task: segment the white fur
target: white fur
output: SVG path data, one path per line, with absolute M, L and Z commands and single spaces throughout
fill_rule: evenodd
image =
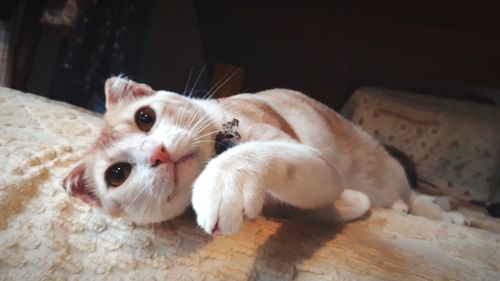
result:
M 462 214 L 458 212 L 454 211 L 450 211 L 451 207 L 449 201 L 446 197 L 436 197 L 415 192 L 413 192 L 411 196 L 410 203 L 410 209 L 411 213 L 417 215 L 422 216 L 436 220 L 440 220 L 445 221 L 456 224 L 463 225 L 469 225 L 470 221 Z

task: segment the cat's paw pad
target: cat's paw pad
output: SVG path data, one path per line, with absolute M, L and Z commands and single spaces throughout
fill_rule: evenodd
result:
M 225 235 L 236 233 L 242 226 L 244 217 L 254 218 L 261 212 L 264 201 L 264 192 L 259 188 L 257 180 L 243 172 L 238 172 L 225 169 L 220 169 L 213 165 L 209 165 L 201 174 L 194 183 L 193 188 L 192 204 L 197 216 L 197 222 L 204 231 L 210 234 L 215 234 L 220 233 Z
M 466 226 L 470 225 L 470 221 L 462 214 L 458 212 L 448 211 L 450 212 L 444 212 L 443 215 L 443 220 L 454 224 L 461 225 L 466 225 Z

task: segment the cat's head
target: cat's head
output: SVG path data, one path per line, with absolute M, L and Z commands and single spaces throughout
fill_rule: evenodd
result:
M 200 173 L 213 153 L 213 136 L 214 128 L 205 112 L 188 98 L 171 92 L 152 90 L 149 86 L 118 77 L 112 77 L 106 81 L 105 87 L 107 112 L 105 116 L 105 125 L 95 144 L 77 166 L 72 169 L 63 181 L 63 186 L 68 193 L 114 216 L 121 217 L 140 223 L 151 223 L 163 221 L 179 215 L 190 204 L 192 183 Z

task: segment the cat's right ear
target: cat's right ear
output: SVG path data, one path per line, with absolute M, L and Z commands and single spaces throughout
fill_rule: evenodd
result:
M 118 104 L 122 102 L 141 97 L 146 96 L 153 95 L 155 91 L 150 87 L 148 85 L 144 84 L 137 83 L 131 80 L 119 76 L 109 78 L 105 83 L 106 104 L 106 108 L 108 111 Z
M 95 194 L 95 193 L 91 188 L 86 177 L 86 167 L 85 163 L 81 162 L 73 168 L 63 180 L 63 187 L 68 194 L 72 196 L 76 197 L 89 204 L 96 206 L 101 206 L 100 201 Z

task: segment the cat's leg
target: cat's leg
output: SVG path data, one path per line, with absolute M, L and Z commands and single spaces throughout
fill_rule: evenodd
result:
M 417 192 L 413 191 L 411 195 L 410 202 L 410 213 L 417 215 L 422 216 L 436 220 L 440 220 L 450 222 L 455 224 L 464 225 L 469 225 L 470 223 L 468 219 L 462 214 L 456 211 L 452 211 L 450 204 L 449 199 L 445 197 L 439 197 L 422 194 Z
M 194 183 L 192 201 L 193 207 L 197 214 L 197 222 L 206 232 L 211 233 L 216 230 L 226 234 L 234 233 L 241 227 L 244 216 L 251 218 L 256 217 L 262 209 L 265 197 L 267 193 L 284 202 L 303 209 L 312 209 L 331 205 L 339 199 L 338 207 L 344 207 L 344 212 L 351 220 L 353 216 L 361 216 L 369 207 L 369 201 L 364 194 L 353 191 L 342 195 L 343 185 L 335 169 L 329 165 L 322 157 L 320 152 L 315 149 L 305 145 L 278 141 L 267 141 L 265 142 L 250 142 L 241 144 L 223 153 L 209 162 L 204 170 Z M 364 202 L 368 201 L 367 206 L 349 208 L 349 203 L 355 203 L 360 201 Z

